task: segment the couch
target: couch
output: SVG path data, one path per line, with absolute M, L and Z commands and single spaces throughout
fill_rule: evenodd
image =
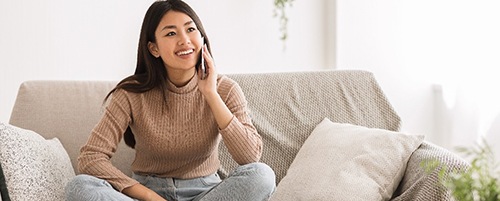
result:
M 276 174 L 277 188 L 270 200 L 343 200 L 347 198 L 351 200 L 451 200 L 449 193 L 439 184 L 439 169 L 429 172 L 421 164 L 428 160 L 438 161 L 447 166 L 447 170 L 468 168 L 468 163 L 450 151 L 426 141 L 423 135 L 399 132 L 401 121 L 391 105 L 371 72 L 356 70 L 327 70 L 323 71 L 244 74 L 232 74 L 226 75 L 238 82 L 246 96 L 254 125 L 263 138 L 264 149 L 261 161 L 271 166 Z M 76 168 L 79 149 L 86 141 L 92 128 L 99 120 L 102 113 L 104 96 L 116 85 L 117 81 L 64 81 L 46 80 L 42 81 L 27 81 L 21 84 L 9 122 L 0 126 L 1 138 L 16 139 L 19 133 L 29 133 L 27 137 L 2 152 L 15 150 L 11 155 L 3 153 L 1 160 L 8 191 L 13 200 L 24 200 L 28 194 L 38 200 L 50 193 L 53 200 L 64 199 L 61 187 L 78 172 Z M 135 152 L 122 142 L 111 160 L 123 173 L 132 174 L 129 168 Z M 8 163 L 24 162 L 30 155 L 8 160 L 25 151 L 35 154 L 41 169 L 50 169 L 49 173 L 43 170 L 31 170 L 32 164 L 22 164 L 7 171 Z M 221 167 L 219 171 L 223 176 L 236 166 L 222 144 L 220 150 Z M 17 151 L 17 149 L 36 146 L 21 144 L 36 138 L 46 148 Z M 48 152 L 48 159 L 40 159 L 42 152 Z M 28 168 L 27 172 L 18 172 L 23 168 Z M 42 182 L 51 180 L 51 184 Z

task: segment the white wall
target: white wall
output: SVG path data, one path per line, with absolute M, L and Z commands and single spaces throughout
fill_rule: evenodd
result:
M 364 69 L 373 72 L 395 109 L 402 118 L 402 130 L 421 134 L 432 133 L 432 95 L 430 91 L 431 81 L 425 78 L 426 66 L 413 68 L 407 64 L 419 59 L 417 55 L 408 55 L 404 50 L 405 37 L 413 37 L 413 32 L 406 36 L 401 29 L 401 16 L 404 11 L 399 8 L 398 0 L 386 1 L 356 0 L 358 1 L 337 0 L 337 69 Z
M 95 0 L 83 1 L 52 0 L 44 1 L 28 0 L 20 1 L 2 1 L 0 6 L 0 121 L 8 123 L 19 85 L 25 80 L 44 80 L 48 79 L 69 80 L 118 80 L 134 72 L 138 39 L 143 16 L 152 1 Z M 186 0 L 195 9 L 202 20 L 211 40 L 213 53 L 220 73 L 232 73 L 315 70 L 330 67 L 325 52 L 329 51 L 324 43 L 326 35 L 325 17 L 327 0 L 297 0 L 288 12 L 291 23 L 289 27 L 289 37 L 284 52 L 283 43 L 279 40 L 278 19 L 273 17 L 273 0 L 238 1 L 228 0 L 206 1 Z
M 402 130 L 414 134 L 425 134 L 427 140 L 453 150 L 458 145 L 471 145 L 479 135 L 486 135 L 491 142 L 500 154 L 499 138 L 500 134 L 500 96 L 498 87 L 500 86 L 500 75 L 497 70 L 500 66 L 500 28 L 497 24 L 500 17 L 500 2 L 492 0 L 481 0 L 477 1 L 467 0 L 428 0 L 412 1 L 390 0 L 383 1 L 363 0 L 337 0 L 337 50 L 337 69 L 365 69 L 373 72 L 393 105 L 402 118 Z

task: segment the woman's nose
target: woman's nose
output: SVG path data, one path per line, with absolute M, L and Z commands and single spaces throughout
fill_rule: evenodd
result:
M 191 42 L 190 38 L 186 33 L 182 33 L 178 43 L 178 45 L 186 45 L 191 44 Z

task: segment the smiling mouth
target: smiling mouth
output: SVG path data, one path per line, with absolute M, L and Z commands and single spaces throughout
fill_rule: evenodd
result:
M 190 50 L 185 50 L 177 52 L 176 55 L 181 56 L 190 54 L 194 52 L 194 49 L 188 49 Z

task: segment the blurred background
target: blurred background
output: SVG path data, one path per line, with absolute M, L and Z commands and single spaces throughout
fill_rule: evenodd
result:
M 500 75 L 497 71 L 500 66 L 500 2 L 493 0 L 423 0 L 417 1 L 395 0 L 294 0 L 292 7 L 287 7 L 286 12 L 289 20 L 287 41 L 280 40 L 279 21 L 274 15 L 274 0 L 249 0 L 245 1 L 217 0 L 205 1 L 185 0 L 197 11 L 211 40 L 213 55 L 220 73 L 251 73 L 345 69 L 358 69 L 373 72 L 379 83 L 402 120 L 401 132 L 426 135 L 426 140 L 452 150 L 458 145 L 470 145 L 484 136 L 496 150 L 497 158 L 500 153 Z M 144 14 L 153 1 L 93 0 L 84 1 L 58 0 L 37 1 L 33 0 L 14 1 L 0 0 L 0 121 L 8 122 L 19 85 L 25 80 L 119 80 L 134 73 L 139 32 Z

